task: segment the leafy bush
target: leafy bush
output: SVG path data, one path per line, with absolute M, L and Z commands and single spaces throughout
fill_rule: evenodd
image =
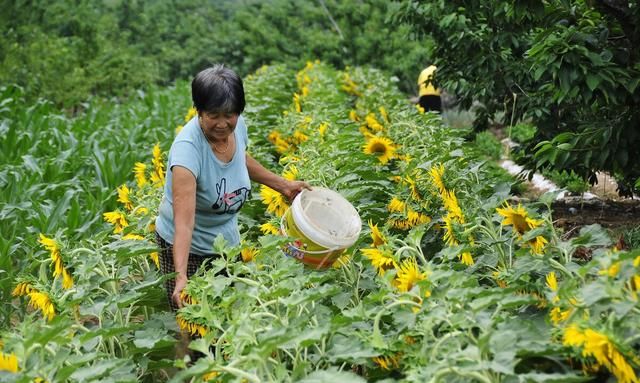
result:
M 0 83 L 7 84 L 15 83 L 25 89 L 30 101 L 42 96 L 68 108 L 76 107 L 91 95 L 122 96 L 152 84 L 167 85 L 176 80 L 191 78 L 197 71 L 214 62 L 224 62 L 244 76 L 267 64 L 283 62 L 293 68 L 302 67 L 306 61 L 320 59 L 337 67 L 352 65 L 372 65 L 395 75 L 404 90 L 414 92 L 417 75 L 430 58 L 430 43 L 412 41 L 408 36 L 412 31 L 409 26 L 387 24 L 387 1 L 381 0 L 362 2 L 343 2 L 332 0 L 317 2 L 303 2 L 288 0 L 259 1 L 255 0 L 235 1 L 225 0 L 204 4 L 195 0 L 181 0 L 169 2 L 120 1 L 98 2 L 86 0 L 56 0 L 37 3 L 10 2 L 4 5 L 0 21 L 7 31 L 0 40 Z
M 537 129 L 533 124 L 524 122 L 519 123 L 514 125 L 507 128 L 507 134 L 514 142 L 521 143 L 525 143 L 530 140 L 535 136 Z
M 474 142 L 476 150 L 482 155 L 494 160 L 498 160 L 501 158 L 503 150 L 502 144 L 500 142 L 493 133 L 486 131 L 480 133 L 475 136 L 475 142 Z
M 578 194 L 582 194 L 590 189 L 589 183 L 572 171 L 565 171 L 551 170 L 549 171 L 543 171 L 544 176 L 550 179 L 558 186 L 567 190 L 572 193 Z
M 542 167 L 572 170 L 581 177 L 593 179 L 596 171 L 603 170 L 615 175 L 629 194 L 633 189 L 633 184 L 640 176 L 640 162 L 634 160 L 640 157 L 640 135 L 637 112 L 640 101 L 640 59 L 637 48 L 640 44 L 640 25 L 633 21 L 640 19 L 640 8 L 637 1 L 621 2 L 575 2 L 563 1 L 547 2 L 538 0 L 486 2 L 480 1 L 450 2 L 417 2 L 406 0 L 395 4 L 394 20 L 411 23 L 422 36 L 436 42 L 433 53 L 439 67 L 437 80 L 445 88 L 457 94 L 463 107 L 470 107 L 475 100 L 480 101 L 484 107 L 476 112 L 476 129 L 483 130 L 495 114 L 506 109 L 505 118 L 518 120 L 530 118 L 538 130 L 530 144 L 523 148 L 523 162 L 533 169 Z

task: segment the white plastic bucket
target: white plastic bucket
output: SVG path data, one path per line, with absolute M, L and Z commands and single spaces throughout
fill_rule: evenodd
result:
M 325 268 L 330 266 L 345 250 L 356 242 L 360 234 L 362 225 L 360 217 L 355 208 L 340 194 L 327 188 L 315 187 L 311 190 L 304 190 L 296 196 L 290 208 L 284 215 L 281 222 L 281 233 L 297 239 L 287 244 L 283 250 L 288 255 L 296 258 L 309 266 L 317 268 Z

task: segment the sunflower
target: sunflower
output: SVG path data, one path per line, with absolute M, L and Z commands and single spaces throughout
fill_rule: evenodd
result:
M 252 247 L 246 247 L 241 250 L 241 255 L 243 262 L 247 263 L 253 261 L 253 260 L 258 253 L 258 249 L 256 249 Z
M 141 206 L 139 206 L 134 209 L 133 209 L 132 213 L 139 215 L 146 215 L 149 213 L 149 209 L 147 207 Z
M 184 118 L 184 121 L 185 123 L 190 121 L 191 119 L 197 115 L 197 111 L 195 107 L 191 106 L 193 107 L 190 107 L 187 113 Z
M 215 371 L 211 371 L 213 372 L 209 372 L 202 376 L 202 381 L 207 382 L 212 380 L 219 376 L 219 372 Z
M 208 331 L 206 327 L 198 324 L 192 323 L 186 320 L 182 315 L 178 314 L 176 318 L 177 323 L 180 329 L 187 331 L 189 334 L 194 335 L 198 334 L 202 337 L 206 335 Z
M 294 93 L 293 97 L 294 107 L 296 112 L 301 113 L 302 110 L 300 101 L 301 97 L 298 93 Z
M 411 210 L 413 209 L 408 209 L 407 214 L 407 220 L 410 224 L 412 227 L 418 225 L 428 223 L 432 220 L 431 219 L 430 217 L 422 213 Z
M 157 187 L 163 187 L 165 179 L 164 164 L 162 159 L 162 155 L 160 147 L 158 143 L 154 146 L 152 154 L 153 154 L 152 163 L 154 167 L 154 171 L 151 176 L 152 183 Z
M 408 230 L 412 228 L 413 227 L 410 222 L 406 219 L 399 219 L 393 218 L 388 221 L 388 223 L 391 227 L 396 228 L 402 230 Z
M 363 152 L 366 154 L 372 154 L 377 155 L 379 161 L 384 165 L 390 160 L 395 157 L 396 148 L 393 142 L 389 138 L 383 137 L 371 137 L 363 147 Z
M 132 210 L 133 206 L 133 204 L 130 199 L 129 197 L 130 193 L 130 189 L 125 185 L 121 186 L 117 188 L 118 197 L 117 201 L 123 204 L 124 205 L 126 210 Z
M 415 284 L 427 278 L 426 273 L 420 271 L 415 258 L 412 258 L 403 260 L 397 272 L 396 285 L 399 291 L 403 292 L 407 292 L 411 290 Z
M 443 217 L 445 232 L 443 238 L 445 242 L 448 246 L 456 246 L 460 244 L 456 236 L 456 229 L 454 225 L 460 223 L 456 217 L 450 212 L 445 216 Z M 466 251 L 459 255 L 461 262 L 465 265 L 470 266 L 475 263 L 471 253 Z M 473 246 L 473 238 L 469 238 L 471 246 Z
M 55 310 L 54 305 L 49 297 L 46 293 L 35 290 L 32 290 L 29 294 L 30 301 L 29 305 L 35 309 L 39 309 L 43 314 L 49 321 L 55 316 Z
M 291 139 L 292 143 L 296 145 L 298 145 L 307 141 L 309 138 L 308 136 L 299 130 L 295 130 Z
M 504 277 L 502 276 L 500 271 L 493 271 L 491 275 L 496 282 L 498 286 L 502 288 L 506 288 L 508 284 L 507 283 L 504 279 Z
M 294 165 L 290 165 L 282 174 L 283 178 L 284 178 L 291 181 L 296 180 L 298 177 L 299 172 L 297 167 Z
M 16 285 L 16 286 L 12 292 L 12 296 L 18 297 L 21 296 L 25 296 L 32 292 L 34 289 L 32 285 L 30 283 L 26 282 L 21 282 Z
M 592 357 L 596 360 L 598 364 L 605 366 L 620 382 L 625 382 L 634 383 L 639 381 L 633 369 L 625 359 L 623 354 L 620 353 L 614 343 L 604 334 L 591 329 L 582 330 L 575 325 L 571 325 L 564 330 L 563 339 L 564 346 L 570 346 L 582 348 L 582 355 L 585 357 Z
M 367 141 L 372 138 L 376 137 L 367 127 L 366 125 L 363 125 L 359 127 L 359 132 L 364 136 L 365 140 L 366 141 Z
M 573 311 L 572 307 L 566 310 L 563 310 L 559 307 L 555 307 L 550 311 L 549 315 L 552 322 L 556 325 L 566 321 L 570 316 Z
M 62 285 L 64 289 L 70 289 L 72 286 L 73 288 L 73 279 L 70 273 L 65 269 L 64 270 L 63 268 L 62 273 L 63 278 Z
M 406 207 L 406 203 L 400 200 L 396 197 L 393 197 L 391 201 L 389 203 L 387 207 L 388 211 L 394 213 L 392 212 L 396 212 L 403 213 Z
M 371 262 L 381 276 L 383 275 L 386 270 L 396 267 L 396 263 L 389 252 L 385 250 L 377 248 L 370 248 L 366 249 L 362 249 L 360 250 Z
M 407 184 L 409 187 L 411 198 L 416 201 L 421 201 L 422 197 L 419 190 L 417 185 L 417 181 L 412 178 L 411 176 L 407 175 L 403 178 L 403 183 Z
M 519 204 L 515 208 L 505 202 L 504 208 L 497 208 L 496 210 L 500 216 L 504 217 L 502 224 L 503 226 L 512 225 L 514 230 L 520 236 L 530 230 L 540 226 L 544 222 L 541 220 L 537 220 L 529 217 L 528 212 Z
M 260 193 L 262 201 L 267 207 L 267 211 L 274 214 L 279 217 L 282 217 L 287 210 L 288 206 L 284 196 L 280 193 L 264 185 L 261 185 Z
M 277 235 L 281 232 L 279 232 L 279 228 L 274 225 L 274 224 L 270 222 L 263 223 L 265 224 L 260 225 L 260 231 L 264 234 L 268 234 Z
M 128 226 L 128 223 L 124 214 L 118 211 L 114 211 L 112 212 L 108 212 L 103 214 L 104 220 L 110 223 L 115 226 L 114 229 L 114 233 L 118 233 L 122 232 L 124 228 Z
M 283 154 L 291 150 L 292 146 L 285 140 L 279 137 L 277 137 L 274 143 L 275 148 L 278 153 Z
M 399 356 L 395 355 L 397 356 L 381 356 L 372 358 L 373 362 L 380 367 L 385 370 L 390 370 L 394 368 L 398 368 L 399 367 L 399 363 L 398 362 Z
M 281 138 L 281 136 L 280 132 L 273 130 L 267 136 L 268 141 L 275 144 L 276 140 L 280 138 Z
M 158 269 L 160 268 L 159 255 L 159 253 L 157 252 L 153 252 L 149 254 L 150 257 Z
M 51 258 L 55 261 L 60 255 L 60 251 L 57 243 L 55 239 L 49 238 L 44 235 L 40 232 L 38 242 L 44 246 L 46 250 L 48 250 L 51 254 Z
M 54 269 L 53 274 L 54 278 L 61 276 L 64 278 L 62 284 L 65 289 L 70 289 L 73 285 L 73 280 L 70 274 L 64 267 L 61 255 L 60 250 L 57 243 L 54 239 L 47 237 L 40 233 L 39 241 L 46 249 L 50 251 L 50 256 L 52 261 L 52 265 Z
M 519 238 L 525 233 L 542 225 L 544 221 L 543 220 L 539 220 L 529 217 L 528 212 L 519 203 L 517 207 L 510 206 L 505 202 L 504 208 L 497 208 L 496 210 L 500 216 L 504 217 L 501 225 L 511 225 Z M 527 242 L 531 248 L 533 253 L 538 254 L 542 254 L 544 246 L 548 243 L 547 239 L 542 236 L 537 236 Z
M 467 266 L 470 266 L 474 264 L 475 263 L 473 259 L 472 254 L 469 252 L 463 252 L 461 255 L 461 263 Z
M 446 190 L 443 180 L 444 171 L 444 167 L 443 163 L 438 165 L 434 165 L 429 171 L 429 173 L 431 177 L 433 182 L 436 186 L 439 192 L 439 193 L 443 194 L 447 191 Z
M 460 207 L 454 190 L 449 191 L 445 190 L 441 195 L 443 202 L 445 208 L 448 212 L 453 217 L 461 224 L 465 223 L 464 216 Z
M 373 113 L 369 113 L 365 118 L 365 121 L 369 129 L 370 129 L 375 132 L 380 132 L 384 130 L 384 126 L 378 122 L 378 121 Z
M 398 155 L 398 159 L 406 163 L 411 163 L 412 159 L 413 159 L 411 155 L 409 154 L 405 154 L 403 155 Z
M 12 354 L 8 354 L 0 353 L 0 371 L 7 371 L 13 373 L 17 373 L 19 369 L 18 366 L 18 360 L 15 354 L 11 353 Z
M 133 240 L 140 241 L 144 240 L 144 237 L 140 235 L 132 233 L 130 233 L 125 235 L 121 238 L 124 240 Z
M 379 109 L 379 111 L 385 122 L 389 123 L 390 121 L 388 114 L 384 106 L 380 106 Z
M 324 136 L 325 135 L 328 128 L 329 128 L 329 124 L 326 122 L 324 122 L 320 124 L 318 128 L 318 132 L 320 136 Z
M 605 275 L 611 278 L 613 278 L 617 276 L 617 275 L 620 271 L 620 263 L 619 261 L 612 264 L 607 268 L 599 272 L 600 275 Z
M 332 263 L 332 268 L 337 269 L 338 269 L 350 263 L 351 259 L 351 255 L 347 253 L 342 255 Z
M 552 272 L 548 273 L 546 277 L 546 284 L 549 289 L 553 291 L 557 291 L 558 287 L 558 285 L 555 273 L 553 270 Z
M 139 162 L 136 162 L 134 166 L 134 172 L 138 188 L 142 188 L 147 183 L 146 174 L 146 169 L 147 165 L 143 163 Z
M 454 228 L 453 223 L 454 225 L 454 218 L 452 214 L 448 213 L 443 219 L 445 226 L 445 233 L 443 238 L 445 242 L 448 246 L 457 246 L 459 243 L 455 235 Z
M 187 292 L 187 291 L 183 289 L 180 293 L 180 300 L 187 304 L 191 305 L 198 304 L 198 300 Z
M 368 223 L 369 227 L 371 231 L 371 237 L 373 242 L 372 246 L 374 247 L 378 247 L 386 243 L 386 239 L 377 226 L 373 224 L 371 220 L 369 220 Z

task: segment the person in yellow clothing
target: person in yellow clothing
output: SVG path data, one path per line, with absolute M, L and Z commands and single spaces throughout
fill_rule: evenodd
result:
M 442 112 L 442 105 L 440 93 L 440 89 L 435 86 L 434 81 L 437 67 L 433 65 L 430 65 L 421 72 L 418 79 L 419 93 L 419 105 L 423 108 L 425 112 L 432 111 Z

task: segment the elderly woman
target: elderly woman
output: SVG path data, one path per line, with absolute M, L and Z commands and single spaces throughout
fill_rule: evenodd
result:
M 218 256 L 212 252 L 214 239 L 220 234 L 232 245 L 238 245 L 240 241 L 237 214 L 247 199 L 251 188 L 251 180 L 272 188 L 291 200 L 304 188 L 311 187 L 303 181 L 289 181 L 267 170 L 246 152 L 248 141 L 247 127 L 241 114 L 245 106 L 245 96 L 242 80 L 234 71 L 221 65 L 216 65 L 199 72 L 192 81 L 192 100 L 198 115 L 187 123 L 174 140 L 169 153 L 165 188 L 156 223 L 156 238 L 161 250 L 161 270 L 164 274 L 177 272 L 176 278 L 165 281 L 170 305 L 174 311 L 182 307 L 180 295 L 188 280 L 206 260 Z

